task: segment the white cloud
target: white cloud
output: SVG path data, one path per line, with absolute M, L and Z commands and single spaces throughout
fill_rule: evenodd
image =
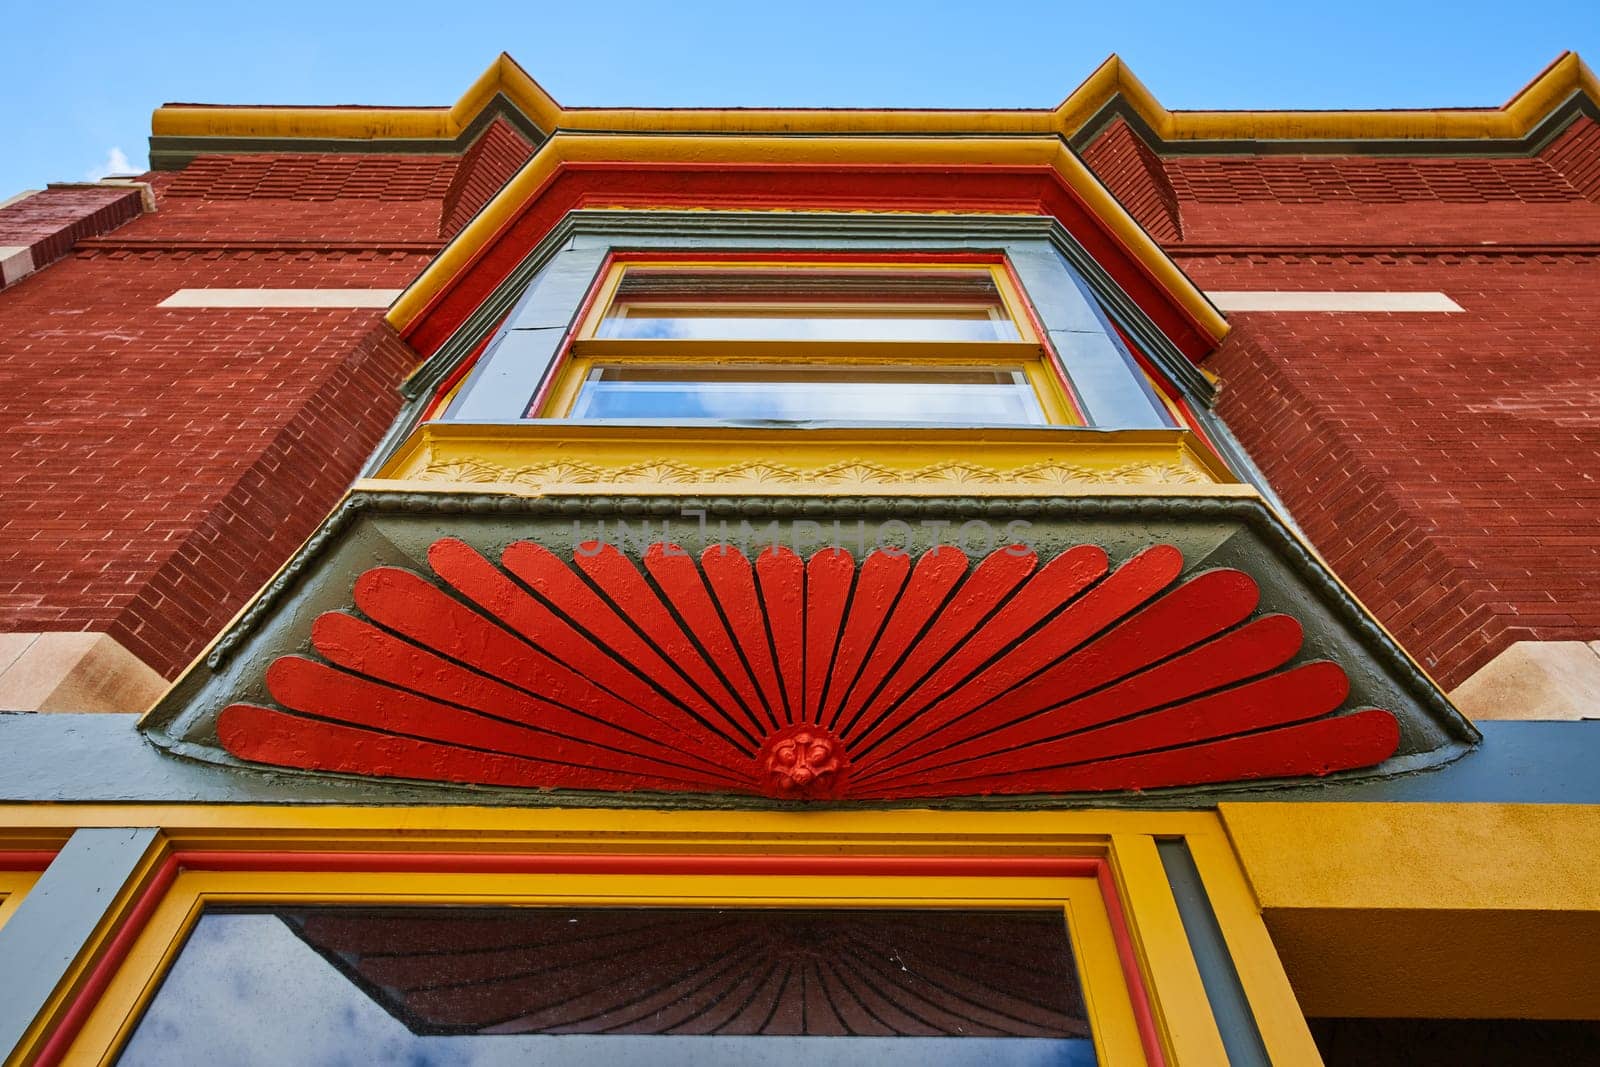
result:
M 120 147 L 111 147 L 104 161 L 85 172 L 85 178 L 90 181 L 96 181 L 113 176 L 135 175 L 143 172 L 144 168 L 134 165 Z

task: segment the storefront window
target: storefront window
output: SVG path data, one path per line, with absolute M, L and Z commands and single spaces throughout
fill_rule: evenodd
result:
M 118 1061 L 127 1064 L 211 1063 L 647 1064 L 651 1067 L 733 1064 L 1091 1064 L 1096 1061 L 1064 915 L 1058 910 L 765 909 L 486 907 L 381 908 L 328 906 L 257 911 L 211 910 L 201 917 Z

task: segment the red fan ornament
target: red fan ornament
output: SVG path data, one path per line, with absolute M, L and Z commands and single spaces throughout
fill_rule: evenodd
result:
M 769 548 L 752 561 L 732 546 L 712 546 L 696 559 L 673 544 L 653 544 L 639 565 L 609 545 L 583 544 L 569 563 L 537 543 L 513 543 L 498 566 L 463 541 L 446 538 L 429 549 L 434 579 L 394 566 L 370 569 L 354 583 L 355 614 L 331 611 L 315 620 L 310 640 L 320 658 L 283 655 L 266 672 L 275 707 L 235 704 L 223 710 L 217 729 L 226 750 L 246 761 L 315 771 L 512 787 L 750 794 L 788 800 L 871 800 L 1141 789 L 1323 774 L 1377 764 L 1395 752 L 1400 734 L 1394 715 L 1373 709 L 1336 714 L 1350 691 L 1343 669 L 1326 659 L 1286 666 L 1301 648 L 1301 627 L 1286 614 L 1254 616 L 1259 590 L 1248 574 L 1224 567 L 1181 577 L 1182 556 L 1172 545 L 1153 545 L 1113 569 L 1101 547 L 1078 545 L 1043 564 L 1022 545 L 999 549 L 976 563 L 947 545 L 919 557 L 880 549 L 858 563 L 844 550 L 826 549 L 805 560 L 785 547 Z

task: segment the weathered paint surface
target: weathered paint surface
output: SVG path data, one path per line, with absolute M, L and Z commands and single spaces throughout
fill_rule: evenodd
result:
M 697 561 L 677 545 L 656 542 L 638 564 L 608 544 L 580 544 L 569 560 L 530 540 L 508 545 L 498 567 L 469 544 L 446 537 L 427 551 L 432 577 L 397 567 L 369 568 L 354 584 L 354 608 L 319 616 L 310 634 L 317 657 L 280 656 L 266 672 L 274 706 L 238 703 L 223 710 L 216 729 L 227 751 L 247 761 L 318 771 L 535 788 L 761 793 L 777 799 L 878 799 L 1133 789 L 1322 774 L 1379 763 L 1399 746 L 1399 727 L 1387 710 L 1335 715 L 1350 692 L 1344 671 L 1327 659 L 1287 666 L 1300 649 L 1301 629 L 1290 616 L 1269 614 L 1246 624 L 1259 602 L 1258 585 L 1241 570 L 1217 567 L 1182 579 L 1183 554 L 1171 545 L 1150 546 L 1114 568 L 1099 545 L 1077 545 L 1044 562 L 1022 545 L 996 549 L 972 569 L 967 554 L 946 544 L 924 554 L 874 550 L 858 566 L 846 550 L 824 549 L 806 560 L 788 547 L 769 547 L 753 561 L 731 545 L 708 546 Z

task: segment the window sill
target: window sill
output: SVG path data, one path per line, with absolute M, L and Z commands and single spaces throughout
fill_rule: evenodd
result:
M 540 420 L 503 424 L 433 422 L 421 425 L 364 489 L 463 490 L 528 495 L 610 492 L 665 494 L 1054 496 L 1059 495 L 1232 495 L 1250 493 L 1190 430 L 1115 430 L 1074 427 L 924 427 L 826 423 L 774 424 L 591 422 Z

